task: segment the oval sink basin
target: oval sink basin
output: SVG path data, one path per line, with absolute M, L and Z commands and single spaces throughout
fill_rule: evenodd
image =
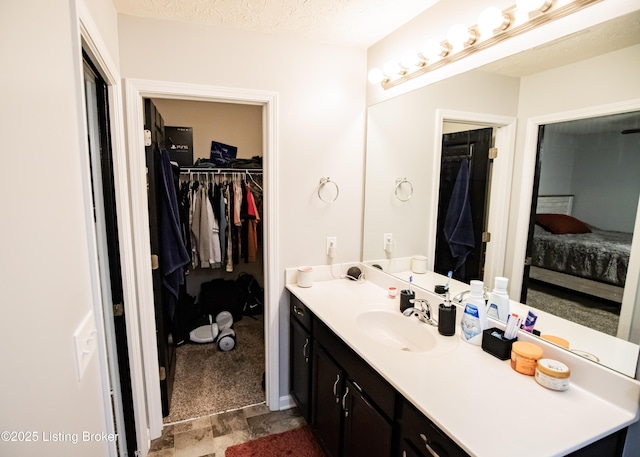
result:
M 445 350 L 454 348 L 457 338 L 441 337 L 437 332 L 437 328 L 421 322 L 415 317 L 405 317 L 401 313 L 382 310 L 374 310 L 365 312 L 359 315 L 356 320 L 359 329 L 379 343 L 391 348 L 407 352 L 429 352 L 434 351 L 441 352 Z

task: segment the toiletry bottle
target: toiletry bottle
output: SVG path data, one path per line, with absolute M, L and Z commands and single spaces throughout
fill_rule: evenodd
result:
M 465 305 L 463 315 L 461 321 L 461 338 L 467 342 L 477 345 L 481 345 L 483 331 L 488 328 L 488 324 L 486 312 L 486 303 L 483 296 L 483 282 L 478 280 L 470 281 L 471 291 L 465 301 Z
M 502 322 L 507 322 L 507 319 L 510 312 L 510 304 L 507 290 L 508 278 L 502 277 L 495 277 L 495 286 L 488 299 L 487 316 L 498 320 Z
M 456 306 L 451 303 L 448 290 L 445 294 L 445 302 L 439 305 L 438 324 L 438 330 L 441 335 L 446 336 L 451 336 L 455 334 L 456 314 Z

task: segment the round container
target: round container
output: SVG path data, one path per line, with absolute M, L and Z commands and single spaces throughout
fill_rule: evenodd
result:
M 537 345 L 527 342 L 521 341 L 517 341 L 512 344 L 511 359 L 511 367 L 516 371 L 524 375 L 534 376 L 538 360 L 542 358 L 543 354 L 543 349 Z
M 552 335 L 541 335 L 540 338 L 542 339 L 550 342 L 566 349 L 569 349 L 570 344 L 567 340 L 558 336 Z
M 427 256 L 417 255 L 412 257 L 411 264 L 411 269 L 413 273 L 419 274 L 423 274 L 427 272 Z
M 307 288 L 313 286 L 313 268 L 306 266 L 302 266 L 298 268 L 297 277 L 297 286 Z
M 397 288 L 395 287 L 389 287 L 388 290 L 388 296 L 391 298 L 395 298 L 397 295 Z
M 536 382 L 546 388 L 557 391 L 564 391 L 569 388 L 570 374 L 570 369 L 563 363 L 550 359 L 542 359 L 538 360 L 535 372 L 535 378 Z

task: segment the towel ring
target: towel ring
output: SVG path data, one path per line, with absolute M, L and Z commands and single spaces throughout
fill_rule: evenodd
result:
M 397 180 L 396 178 L 395 194 L 396 198 L 402 202 L 406 202 L 406 201 L 410 200 L 413 194 L 413 187 L 412 183 L 405 178 L 400 179 L 399 177 Z M 410 186 L 410 191 L 407 197 L 403 199 L 399 196 L 398 192 L 401 186 L 406 183 Z
M 321 178 L 320 180 L 320 184 L 317 192 L 318 194 L 319 199 L 326 203 L 332 203 L 336 201 L 339 195 L 339 188 L 336 182 L 332 181 L 331 181 L 329 177 L 325 177 L 327 178 Z M 335 197 L 332 199 L 328 200 L 322 197 L 321 192 L 322 188 L 329 183 L 334 184 L 335 188 Z

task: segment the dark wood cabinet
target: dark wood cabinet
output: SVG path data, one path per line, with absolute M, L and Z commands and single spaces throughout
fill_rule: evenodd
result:
M 387 457 L 392 455 L 392 424 L 376 408 L 357 384 L 351 381 L 347 381 L 343 399 L 344 421 L 344 457 Z
M 346 393 L 344 380 L 345 375 L 341 367 L 320 346 L 316 344 L 313 355 L 314 360 L 313 367 L 313 392 L 312 396 L 313 406 L 313 412 L 312 427 L 319 442 L 328 457 L 337 457 L 341 456 L 342 440 L 343 416 L 342 402 Z
M 376 371 L 370 366 L 299 300 L 290 294 L 290 378 L 291 394 L 324 451 L 328 457 L 464 457 L 469 455 L 411 403 L 401 395 Z M 626 433 L 626 428 L 570 454 L 577 457 L 605 456 L 618 457 L 622 455 Z
M 309 424 L 311 421 L 311 373 L 312 355 L 311 318 L 311 314 L 301 302 L 296 298 L 291 296 L 290 329 L 290 388 L 291 394 L 303 417 Z
M 400 416 L 400 427 L 401 433 L 400 446 L 401 450 L 399 457 L 415 456 L 418 457 L 430 457 L 434 456 L 445 457 L 465 457 L 469 455 L 448 437 L 427 418 L 412 405 L 407 400 L 403 399 Z

